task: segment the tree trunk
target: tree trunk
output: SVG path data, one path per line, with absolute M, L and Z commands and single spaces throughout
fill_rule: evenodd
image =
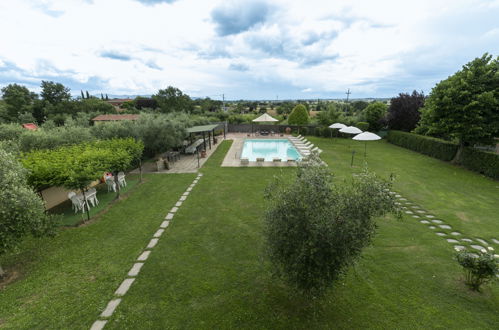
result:
M 459 143 L 458 149 L 455 156 L 454 157 L 451 161 L 452 164 L 460 164 L 461 160 L 461 155 L 464 148 L 464 144 L 461 140 Z
M 114 179 L 116 187 L 117 192 L 116 199 L 119 200 L 120 198 L 120 187 L 118 177 L 118 172 L 114 172 Z
M 3 278 L 5 276 L 5 272 L 0 264 L 0 278 Z
M 142 165 L 140 157 L 139 160 L 139 182 L 142 182 Z
M 84 207 L 86 207 L 87 219 L 89 222 L 90 218 L 89 211 L 88 202 L 85 195 L 85 191 L 84 188 L 81 188 L 82 194 L 83 194 L 84 202 Z

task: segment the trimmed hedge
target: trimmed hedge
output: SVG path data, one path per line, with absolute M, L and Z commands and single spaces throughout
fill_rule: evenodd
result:
M 499 179 L 499 155 L 490 152 L 486 152 L 471 148 L 464 148 L 461 155 L 461 165 L 469 169 L 483 174 L 494 179 Z
M 387 136 L 388 142 L 438 159 L 446 161 L 449 161 L 453 159 L 458 149 L 458 145 L 454 143 L 430 137 L 409 133 L 400 131 L 390 130 Z
M 367 131 L 368 130 L 370 125 L 369 124 L 368 122 L 357 122 L 356 125 L 356 127 L 363 131 Z

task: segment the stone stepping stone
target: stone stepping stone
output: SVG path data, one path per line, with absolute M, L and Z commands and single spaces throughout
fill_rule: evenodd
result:
M 418 210 L 415 212 L 422 214 L 426 213 L 426 212 L 422 210 Z
M 143 261 L 147 260 L 147 259 L 149 256 L 151 252 L 152 251 L 144 251 L 137 259 L 137 261 Z
M 490 245 L 486 242 L 486 241 L 482 239 L 476 238 L 476 240 L 486 246 Z
M 165 218 L 166 220 L 170 220 L 173 219 L 174 215 L 173 213 L 168 213 Z
M 391 191 L 389 191 L 389 194 L 393 195 L 396 194 L 395 192 Z
M 179 201 L 181 202 L 177 202 L 175 205 L 176 207 L 180 207 L 181 206 L 183 202 Z
M 447 236 L 447 234 L 440 232 L 435 233 L 437 234 L 437 235 L 442 237 Z
M 494 254 L 495 259 L 496 258 L 499 258 L 499 254 Z
M 187 197 L 187 196 L 182 195 L 179 199 L 179 201 L 185 201 Z
M 152 239 L 151 239 L 146 248 L 151 249 L 155 247 L 158 242 L 158 238 L 154 238 Z
M 121 284 L 117 290 L 116 289 L 115 295 L 120 296 L 121 296 L 125 295 L 134 281 L 136 279 L 132 278 L 126 278 Z
M 130 270 L 128 274 L 128 276 L 137 276 L 139 273 L 141 269 L 144 264 L 145 263 L 135 263 Z
M 413 212 L 409 210 L 405 211 L 406 214 L 413 214 Z
M 468 238 L 464 238 L 462 239 L 461 240 L 461 241 L 468 242 L 468 243 L 472 243 L 473 241 L 473 240 Z
M 471 248 L 481 251 L 486 251 L 486 250 L 483 246 L 477 245 L 471 245 L 470 244 Z
M 431 215 L 426 215 L 427 218 L 431 218 L 429 219 L 435 218 L 435 216 Z
M 454 231 L 456 232 L 451 232 L 451 235 L 455 236 L 459 236 L 462 234 L 460 232 Z
M 440 228 L 445 229 L 451 229 L 452 227 L 448 225 L 439 225 Z
M 455 245 L 454 248 L 456 251 L 461 251 L 466 249 L 465 246 L 459 245 Z
M 121 300 L 119 297 L 118 299 L 114 299 L 110 301 L 105 309 L 101 314 L 100 316 L 104 318 L 111 317 L 118 305 L 120 304 Z
M 441 224 L 444 222 L 440 220 L 431 220 L 433 223 L 437 224 Z
M 165 229 L 158 229 L 153 236 L 153 237 L 157 238 L 161 236 L 163 234 L 164 230 Z
M 393 203 L 398 206 L 403 205 L 401 203 L 397 202 Z
M 193 189 L 190 187 L 189 187 L 185 190 L 189 192 Z
M 402 196 L 398 194 L 396 194 L 395 197 L 397 198 L 401 198 Z
M 493 248 L 489 246 L 486 248 L 490 251 L 494 251 L 494 248 Z
M 496 239 L 492 239 L 492 240 L 495 244 L 499 244 L 499 240 Z
M 414 218 L 420 218 L 420 216 L 416 215 L 411 216 Z
M 183 196 L 188 196 L 190 193 L 191 192 L 187 191 L 183 193 Z
M 161 225 L 160 224 L 160 228 L 167 228 L 169 224 L 169 221 L 165 221 L 167 220 L 163 221 Z
M 403 201 L 407 201 L 407 199 L 405 198 L 399 198 L 399 200 Z
M 102 330 L 108 321 L 106 320 L 98 320 L 94 322 L 90 329 L 91 330 Z
M 436 229 L 436 227 L 434 226 L 429 226 L 429 228 L 433 230 L 434 229 Z
M 406 202 L 403 204 L 410 206 L 413 204 L 410 202 Z
M 426 220 L 420 220 L 420 223 L 425 224 L 430 224 L 430 222 Z
M 459 241 L 455 239 L 447 239 L 447 242 L 452 243 L 459 243 Z
M 178 211 L 178 207 L 173 207 L 170 211 L 170 213 L 174 213 Z

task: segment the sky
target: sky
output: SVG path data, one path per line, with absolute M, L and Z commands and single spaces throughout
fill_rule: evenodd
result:
M 310 99 L 346 98 L 345 92 L 350 88 L 351 98 L 390 97 L 418 90 L 428 94 L 434 85 L 459 70 L 463 65 L 486 52 L 499 56 L 499 0 L 423 0 L 415 1 L 265 0 L 242 1 L 222 0 L 17 0 L 0 2 L 0 88 L 12 83 L 23 84 L 37 93 L 42 79 L 59 82 L 70 88 L 75 96 L 86 90 L 95 95 L 149 95 L 169 86 L 175 86 L 191 96 L 233 100 L 246 99 Z

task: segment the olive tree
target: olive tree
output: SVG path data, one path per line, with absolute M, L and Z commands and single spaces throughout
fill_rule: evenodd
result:
M 53 217 L 44 213 L 45 210 L 43 202 L 39 196 L 28 186 L 27 179 L 27 171 L 16 159 L 14 155 L 6 151 L 0 146 L 0 223 L 0 255 L 19 246 L 23 238 L 29 235 L 38 236 L 47 235 L 53 233 L 55 221 Z M 0 264 L 0 277 L 4 277 L 5 273 Z
M 271 262 L 274 272 L 293 288 L 305 294 L 320 295 L 352 265 L 365 247 L 369 245 L 375 233 L 377 217 L 382 216 L 388 212 L 398 212 L 394 197 L 388 193 L 391 183 L 381 180 L 366 170 L 360 175 L 344 182 L 333 183 L 332 175 L 327 167 L 323 166 L 318 156 L 313 155 L 311 160 L 299 166 L 296 176 L 290 182 L 281 177 L 276 179 L 268 187 L 265 194 L 268 204 L 264 219 L 264 233 L 266 244 L 266 254 Z

